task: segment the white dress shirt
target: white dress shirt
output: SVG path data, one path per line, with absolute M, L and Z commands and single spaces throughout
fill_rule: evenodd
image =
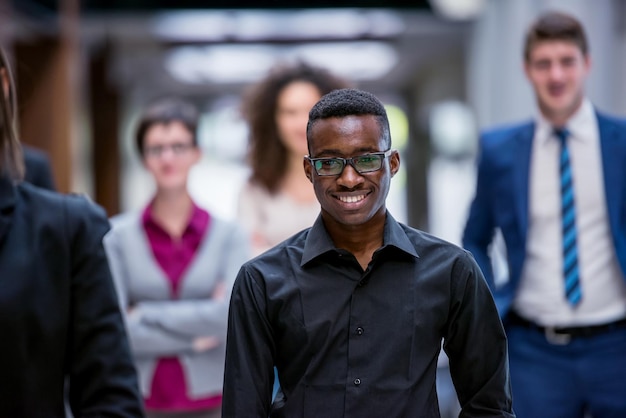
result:
M 565 126 L 571 132 L 568 141 L 575 196 L 578 256 L 582 299 L 577 306 L 570 305 L 565 296 L 563 272 L 560 179 L 560 142 L 553 133 L 554 127 L 543 117 L 538 118 L 532 147 L 529 180 L 529 222 L 525 263 L 513 307 L 520 315 L 544 326 L 571 326 L 607 323 L 626 316 L 626 286 L 617 262 L 610 229 L 606 203 L 599 133 L 597 118 L 592 104 L 586 99 Z

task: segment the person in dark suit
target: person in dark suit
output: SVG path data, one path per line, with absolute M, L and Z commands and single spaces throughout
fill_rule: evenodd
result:
M 0 417 L 65 417 L 64 392 L 68 384 L 68 401 L 73 417 L 143 417 L 136 374 L 102 240 L 109 227 L 104 210 L 80 196 L 57 194 L 20 181 L 23 170 L 21 146 L 13 129 L 12 114 L 6 95 L 0 95 L 0 325 L 3 339 L 0 350 Z
M 526 37 L 525 72 L 534 89 L 539 112 L 535 119 L 518 125 L 493 130 L 482 135 L 476 192 L 464 232 L 463 245 L 472 252 L 492 287 L 499 311 L 504 320 L 509 342 L 510 366 L 515 410 L 519 417 L 581 418 L 589 413 L 595 418 L 626 417 L 626 259 L 626 121 L 600 113 L 585 97 L 583 85 L 590 68 L 586 35 L 580 21 L 566 14 L 551 12 L 541 16 L 531 25 Z M 509 274 L 508 281 L 495 286 L 489 250 L 496 230 L 501 231 L 506 247 Z
M 25 168 L 24 177 L 24 181 L 28 182 L 38 187 L 50 190 L 56 191 L 49 159 L 45 152 L 29 146 L 23 145 L 22 150 Z

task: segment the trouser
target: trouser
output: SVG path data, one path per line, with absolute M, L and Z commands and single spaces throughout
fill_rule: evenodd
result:
M 146 418 L 221 418 L 221 408 L 215 408 L 215 409 L 199 411 L 183 412 L 162 412 L 146 411 Z
M 513 396 L 513 408 L 518 418 L 582 418 L 590 415 L 594 418 L 626 418 L 626 328 L 613 329 L 594 336 L 574 337 L 568 342 L 554 343 L 541 330 L 515 325 L 507 325 L 506 329 L 509 345 L 510 370 Z

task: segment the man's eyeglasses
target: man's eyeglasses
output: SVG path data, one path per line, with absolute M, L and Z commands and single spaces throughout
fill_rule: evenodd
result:
M 193 143 L 175 143 L 167 145 L 159 145 L 149 146 L 144 148 L 144 153 L 146 157 L 150 157 L 157 158 L 161 156 L 167 149 L 171 150 L 174 155 L 178 156 L 184 154 L 195 146 Z
M 341 174 L 348 163 L 360 174 L 362 174 L 381 170 L 383 161 L 392 154 L 393 150 L 390 149 L 384 152 L 366 154 L 349 158 L 334 157 L 330 158 L 315 158 L 305 157 L 310 161 L 318 176 L 336 176 Z

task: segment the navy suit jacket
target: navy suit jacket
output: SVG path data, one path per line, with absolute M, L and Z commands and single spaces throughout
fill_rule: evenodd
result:
M 143 408 L 129 346 L 102 240 L 109 227 L 104 210 L 82 197 L 55 193 L 24 183 L 15 186 L 7 177 L 0 176 L 0 329 L 3 333 L 0 348 L 0 417 L 62 418 L 66 416 L 63 397 L 65 382 L 69 383 L 69 404 L 75 417 L 105 417 L 134 418 L 143 416 Z
M 473 253 L 493 292 L 500 314 L 503 318 L 509 309 L 519 283 L 526 252 L 526 245 L 529 217 L 529 174 L 532 145 L 535 127 L 534 121 L 485 133 L 481 138 L 481 154 L 478 165 L 477 191 L 471 206 L 463 238 L 463 246 Z M 621 271 L 626 273 L 626 121 L 596 113 L 598 120 L 606 201 L 613 242 Z M 488 250 L 498 227 L 501 231 L 506 245 L 509 275 L 507 283 L 496 288 Z
M 38 187 L 55 191 L 55 186 L 51 167 L 49 159 L 46 153 L 40 150 L 24 145 L 23 148 L 23 154 L 25 166 L 25 170 L 24 181 L 28 182 Z

